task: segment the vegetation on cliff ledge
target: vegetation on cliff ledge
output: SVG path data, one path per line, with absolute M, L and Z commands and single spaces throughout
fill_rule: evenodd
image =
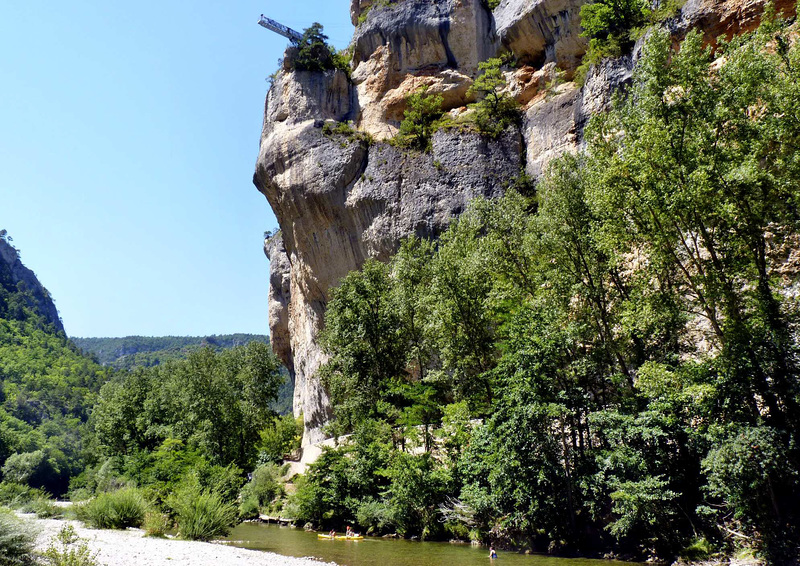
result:
M 292 69 L 298 71 L 323 71 L 337 69 L 344 71 L 349 77 L 350 71 L 349 58 L 347 52 L 338 52 L 327 43 L 328 36 L 323 33 L 323 26 L 315 21 L 309 28 L 305 29 L 302 37 L 297 44 L 297 51 L 291 58 Z
M 723 44 L 713 56 L 693 31 L 675 52 L 668 34 L 656 31 L 648 41 L 628 95 L 588 126 L 586 152 L 554 160 L 532 199 L 513 193 L 496 202 L 477 201 L 436 244 L 411 238 L 388 264 L 371 261 L 342 280 L 327 308 L 324 343 L 331 359 L 321 370 L 335 407 L 334 433 L 352 432 L 351 442 L 324 452 L 290 499 L 290 509 L 299 519 L 325 523 L 354 522 L 369 531 L 489 540 L 495 544 L 547 551 L 612 552 L 633 557 L 697 557 L 704 552 L 747 546 L 777 564 L 796 558 L 800 544 L 800 359 L 798 355 L 798 305 L 793 290 L 800 268 L 789 255 L 800 240 L 800 147 L 800 48 L 790 42 L 785 23 L 768 14 L 759 31 Z

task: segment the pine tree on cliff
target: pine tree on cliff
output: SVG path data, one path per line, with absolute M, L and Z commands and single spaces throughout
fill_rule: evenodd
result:
M 304 71 L 322 71 L 334 68 L 332 53 L 332 48 L 327 44 L 328 37 L 323 32 L 323 26 L 316 22 L 304 31 L 303 36 L 298 45 L 299 51 L 293 63 L 294 69 Z

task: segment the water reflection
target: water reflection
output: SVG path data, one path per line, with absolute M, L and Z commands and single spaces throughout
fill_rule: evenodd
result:
M 238 525 L 226 540 L 239 547 L 273 552 L 283 555 L 298 557 L 312 557 L 346 566 L 532 566 L 632 566 L 633 563 L 600 560 L 555 558 L 547 556 L 529 555 L 498 551 L 498 560 L 489 560 L 488 548 L 442 542 L 419 542 L 366 537 L 363 541 L 342 541 L 320 540 L 315 533 L 308 533 L 300 529 L 252 523 Z

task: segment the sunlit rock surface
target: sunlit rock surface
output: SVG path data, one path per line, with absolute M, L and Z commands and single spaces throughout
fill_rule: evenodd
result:
M 349 271 L 359 268 L 367 258 L 388 259 L 407 234 L 436 238 L 478 196 L 499 197 L 523 170 L 537 179 L 554 157 L 582 148 L 584 131 L 591 116 L 606 109 L 614 92 L 630 82 L 641 44 L 628 56 L 606 60 L 589 70 L 583 87 L 570 82 L 588 43 L 581 36 L 579 13 L 584 0 L 504 0 L 492 14 L 481 0 L 398 0 L 394 2 L 351 0 L 351 19 L 357 26 L 352 42 L 353 58 L 351 78 L 339 70 L 315 73 L 290 71 L 294 50 L 290 48 L 268 94 L 260 148 L 254 181 L 278 217 L 281 233 L 266 242 L 265 250 L 270 259 L 270 329 L 274 349 L 287 366 L 295 382 L 294 412 L 305 419 L 304 446 L 324 439 L 322 427 L 332 416 L 327 395 L 316 374 L 325 357 L 318 341 L 331 291 Z M 521 66 L 507 71 L 508 93 L 519 101 L 523 115 L 521 129 L 510 129 L 496 141 L 458 129 L 436 132 L 431 153 L 406 152 L 379 141 L 394 136 L 404 113 L 407 96 L 424 86 L 443 97 L 443 108 L 460 114 L 473 99 L 470 89 L 482 60 L 510 52 Z M 758 24 L 764 0 L 688 0 L 681 11 L 664 24 L 678 40 L 694 27 L 701 28 L 707 40 L 752 29 Z M 325 134 L 325 123 L 350 122 L 363 134 Z M 777 0 L 778 10 L 793 10 L 794 1 Z M 365 132 L 379 143 L 368 143 Z

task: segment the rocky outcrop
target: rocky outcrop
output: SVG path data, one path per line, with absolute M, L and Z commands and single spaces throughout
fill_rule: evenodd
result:
M 606 107 L 613 93 L 630 80 L 638 53 L 604 62 L 590 69 L 581 88 L 570 80 L 587 46 L 580 29 L 579 12 L 584 0 L 503 0 L 492 15 L 482 0 L 351 0 L 351 18 L 357 27 L 352 44 L 353 60 L 351 77 L 340 71 L 311 73 L 291 71 L 293 51 L 289 50 L 269 92 L 254 182 L 274 209 L 282 231 L 264 244 L 270 260 L 270 325 L 273 347 L 290 371 L 295 383 L 294 414 L 304 414 L 306 446 L 325 437 L 321 428 L 331 414 L 327 396 L 315 373 L 326 358 L 318 341 L 330 292 L 347 272 L 360 267 L 367 258 L 388 259 L 406 235 L 435 238 L 478 196 L 498 197 L 523 169 L 534 178 L 541 175 L 547 163 L 559 154 L 580 150 L 588 118 Z M 442 96 L 445 109 L 461 115 L 472 96 L 470 89 L 482 60 L 510 51 L 522 66 L 507 73 L 508 91 L 523 108 L 522 125 L 495 140 L 457 129 L 436 132 L 430 153 L 407 152 L 380 141 L 396 133 L 409 94 L 423 87 Z M 764 0 L 688 0 L 682 11 L 668 24 L 677 38 L 699 24 L 708 35 L 737 32 L 756 26 Z M 347 121 L 359 131 L 325 126 Z M 778 0 L 778 8 L 785 8 L 788 0 Z
M 587 40 L 581 36 L 580 17 L 580 8 L 586 0 L 503 0 L 494 12 L 497 34 L 503 46 L 522 62 L 538 67 L 553 61 L 559 68 L 571 74 L 579 64 L 588 44 Z
M 58 331 L 64 331 L 57 309 L 50 294 L 37 278 L 34 272 L 22 264 L 17 250 L 3 238 L 0 238 L 0 284 L 10 286 L 13 291 L 23 291 L 29 293 L 29 305 L 50 324 L 54 326 Z
M 355 106 L 352 102 L 354 87 L 341 80 L 339 71 L 322 73 L 283 72 L 278 75 L 268 97 L 260 151 L 254 181 L 271 205 L 280 223 L 280 236 L 270 238 L 264 247 L 271 260 L 270 287 L 270 332 L 274 349 L 290 370 L 295 382 L 295 413 L 304 415 L 306 425 L 305 444 L 319 441 L 323 435 L 320 427 L 330 416 L 327 397 L 314 373 L 326 359 L 317 341 L 330 291 L 347 272 L 359 268 L 368 257 L 389 258 L 404 236 L 436 237 L 477 196 L 497 197 L 519 174 L 521 169 L 522 141 L 519 131 L 511 129 L 495 140 L 455 130 L 437 132 L 433 137 L 431 153 L 412 152 L 381 143 L 370 144 L 363 135 L 333 133 L 323 126 L 354 117 Z
M 759 25 L 766 0 L 687 0 L 680 10 L 680 14 L 671 25 L 671 30 L 676 40 L 681 39 L 691 29 L 701 29 L 706 41 L 713 44 L 719 36 L 729 40 L 735 35 L 754 30 Z M 786 15 L 795 15 L 796 0 L 773 0 L 773 5 L 777 11 Z
M 291 347 L 291 337 L 289 329 L 289 307 L 291 299 L 291 265 L 283 243 L 282 234 L 279 232 L 264 239 L 264 251 L 270 263 L 270 275 L 268 305 L 268 313 L 270 324 L 270 341 L 274 352 L 283 363 L 293 378 L 294 376 L 294 365 Z M 295 400 L 294 406 L 302 406 L 302 398 Z M 298 391 L 294 390 L 297 397 Z
M 358 26 L 352 41 L 353 53 L 353 81 L 357 88 L 361 112 L 358 121 L 359 128 L 379 139 L 390 137 L 395 133 L 404 108 L 405 97 L 423 84 L 430 85 L 432 91 L 443 93 L 445 110 L 465 105 L 469 100 L 467 91 L 478 69 L 478 63 L 494 55 L 496 48 L 492 16 L 481 0 L 400 0 L 393 2 L 380 2 L 372 4 L 363 23 Z M 351 14 L 362 14 L 366 3 L 353 0 Z M 426 77 L 421 82 L 414 77 Z
M 584 86 L 578 89 L 573 82 L 561 84 L 543 93 L 529 103 L 525 110 L 523 130 L 525 138 L 527 152 L 526 173 L 535 178 L 540 177 L 547 163 L 555 157 L 566 152 L 577 152 L 583 144 L 583 132 L 591 116 L 607 107 L 614 92 L 630 81 L 639 46 L 632 55 L 606 60 L 591 69 L 587 75 Z

